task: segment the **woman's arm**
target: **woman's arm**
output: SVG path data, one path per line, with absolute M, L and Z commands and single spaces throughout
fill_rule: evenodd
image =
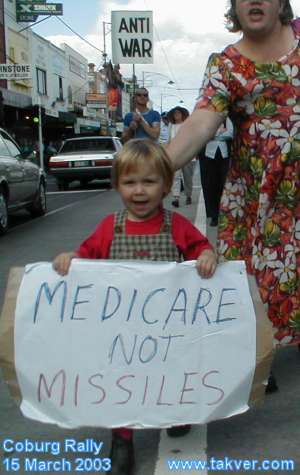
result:
M 166 149 L 177 169 L 183 166 L 196 156 L 199 151 L 215 134 L 220 125 L 224 120 L 222 114 L 204 109 L 195 109 L 193 113 L 186 119 L 176 135 L 166 147 Z

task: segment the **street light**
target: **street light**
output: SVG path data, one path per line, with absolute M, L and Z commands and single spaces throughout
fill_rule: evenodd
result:
M 156 75 L 168 80 L 167 84 L 172 85 L 176 83 L 173 81 L 167 76 L 161 73 L 155 72 L 146 71 L 142 71 L 142 87 L 144 87 L 145 83 L 145 76 L 148 75 Z
M 107 57 L 106 48 L 106 36 L 111 30 L 110 31 L 106 31 L 106 25 L 111 25 L 111 23 L 103 21 L 102 23 L 103 25 L 103 54 L 102 52 L 103 62 L 105 66 L 106 64 Z
M 163 97 L 165 97 L 172 96 L 177 98 L 178 99 L 180 98 L 177 95 L 173 94 L 167 94 L 161 93 L 160 96 L 160 111 L 162 114 L 163 110 Z M 181 104 L 185 102 L 182 100 L 177 101 Z

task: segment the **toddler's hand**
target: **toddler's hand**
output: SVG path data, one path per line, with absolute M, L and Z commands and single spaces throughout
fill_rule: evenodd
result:
M 62 253 L 55 257 L 52 264 L 53 269 L 59 274 L 61 275 L 65 275 L 68 273 L 71 263 L 72 259 L 77 255 L 73 252 L 64 252 L 66 253 Z
M 209 278 L 213 275 L 215 271 L 217 266 L 217 262 L 215 254 L 212 250 L 208 249 L 207 249 L 202 252 L 198 258 L 196 263 L 196 267 L 197 271 L 201 277 L 205 278 Z

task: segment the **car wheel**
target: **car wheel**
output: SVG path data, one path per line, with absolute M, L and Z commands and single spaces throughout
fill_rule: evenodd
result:
M 35 217 L 43 216 L 46 212 L 47 209 L 46 204 L 46 193 L 45 184 L 41 181 L 39 188 L 38 194 L 35 200 L 31 206 L 30 206 L 29 210 L 32 216 Z
M 1 189 L 0 192 L 0 235 L 4 234 L 7 232 L 8 228 L 8 216 L 7 201 L 6 196 L 5 196 L 3 191 Z

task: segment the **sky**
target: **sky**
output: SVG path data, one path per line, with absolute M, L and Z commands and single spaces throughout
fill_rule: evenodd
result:
M 154 64 L 135 64 L 135 72 L 139 81 L 144 76 L 155 110 L 168 110 L 176 105 L 180 104 L 192 110 L 197 96 L 197 92 L 201 84 L 208 56 L 215 51 L 221 51 L 225 46 L 238 40 L 239 35 L 226 31 L 224 15 L 228 5 L 228 0 L 83 0 L 56 0 L 63 5 L 63 15 L 61 19 L 77 33 L 90 43 L 93 47 L 82 40 L 62 23 L 59 18 L 52 17 L 32 27 L 34 31 L 58 46 L 62 43 L 66 43 L 79 52 L 91 62 L 100 67 L 103 61 L 101 52 L 104 47 L 104 37 L 103 30 L 105 29 L 105 44 L 109 60 L 111 56 L 111 38 L 110 31 L 111 11 L 120 10 L 153 10 L 154 36 Z M 124 77 L 132 77 L 132 65 L 121 65 L 121 72 Z M 295 15 L 300 17 L 300 0 L 291 0 Z M 176 84 L 168 85 L 168 80 L 172 80 Z

